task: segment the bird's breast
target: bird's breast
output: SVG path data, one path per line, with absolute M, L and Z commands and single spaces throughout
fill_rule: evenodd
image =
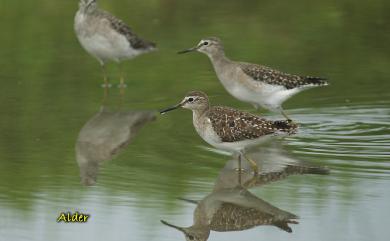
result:
M 214 146 L 219 143 L 221 143 L 221 140 L 214 130 L 210 119 L 206 117 L 204 118 L 200 118 L 195 115 L 194 115 L 193 119 L 193 123 L 195 128 L 197 132 L 202 138 L 205 141 L 211 145 Z

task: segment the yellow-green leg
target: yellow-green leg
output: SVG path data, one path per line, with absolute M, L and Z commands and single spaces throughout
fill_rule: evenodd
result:
M 102 102 L 104 104 L 108 96 L 109 88 L 109 81 L 105 65 L 104 63 L 102 64 L 101 65 L 103 75 L 104 85 L 103 83 L 104 87 L 103 85 L 104 91 L 104 96 Z
M 259 173 L 259 169 L 257 163 L 246 155 L 244 154 L 242 154 L 245 158 L 250 164 L 253 170 L 255 175 L 257 175 Z
M 123 68 L 121 63 L 119 63 L 120 77 L 120 82 L 119 86 L 121 99 L 123 101 L 124 96 L 125 92 L 126 84 L 125 85 L 124 73 Z
M 238 182 L 240 186 L 242 183 L 242 176 L 241 178 L 242 166 L 241 168 L 242 164 L 241 155 L 239 155 L 238 158 Z
M 258 179 L 258 173 L 256 173 L 254 172 L 252 177 L 243 184 L 244 189 L 245 188 L 248 188 L 255 187 Z
M 285 110 L 281 110 L 281 114 L 287 119 L 285 120 L 292 121 L 287 115 L 284 111 Z

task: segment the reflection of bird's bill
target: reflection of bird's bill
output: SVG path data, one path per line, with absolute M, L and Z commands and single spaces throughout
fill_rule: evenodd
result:
M 194 204 L 198 204 L 200 202 L 198 201 L 185 198 L 180 198 L 180 197 L 177 199 L 183 201 Z
M 176 226 L 167 222 L 163 220 L 160 220 L 163 224 L 176 229 L 182 232 L 185 232 L 184 228 Z
M 200 46 L 196 46 L 194 47 L 180 51 L 176 52 L 179 54 L 182 54 L 191 52 L 196 51 L 199 47 Z
M 180 107 L 181 107 L 187 102 L 185 101 L 182 102 L 174 106 L 170 107 L 167 108 L 160 111 L 160 114 L 165 114 L 165 113 L 179 108 Z

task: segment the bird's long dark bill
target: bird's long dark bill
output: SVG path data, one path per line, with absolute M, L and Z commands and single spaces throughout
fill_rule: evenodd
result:
M 198 46 L 194 47 L 187 49 L 177 52 L 178 54 L 182 54 L 192 52 L 197 50 L 198 48 Z
M 160 114 L 165 114 L 165 113 L 176 109 L 182 106 L 181 102 L 180 104 L 178 104 L 174 106 L 164 109 L 160 111 Z
M 184 232 L 184 229 L 181 227 L 176 226 L 169 223 L 163 220 L 160 220 L 163 224 L 176 229 L 182 232 Z

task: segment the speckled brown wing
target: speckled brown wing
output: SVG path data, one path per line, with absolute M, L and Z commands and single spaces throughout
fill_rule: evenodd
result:
M 281 220 L 276 218 L 272 215 L 265 212 L 262 212 L 254 208 L 243 207 L 233 204 L 229 203 L 225 203 L 221 205 L 221 206 L 213 216 L 210 222 L 210 229 L 216 231 L 224 232 L 225 231 L 239 231 L 249 229 L 257 226 L 264 225 L 273 225 L 278 227 L 288 232 L 292 232 L 292 229 L 288 225 L 288 223 L 297 223 L 296 221 L 289 219 Z M 291 218 L 297 218 L 296 216 Z
M 297 125 L 289 121 L 271 121 L 249 113 L 236 110 L 226 107 L 215 106 L 211 108 L 208 113 L 208 117 L 210 120 L 214 130 L 223 142 L 233 142 L 251 139 L 255 139 L 266 135 L 277 134 L 281 132 L 291 134 L 295 133 L 297 129 Z
M 132 48 L 139 50 L 150 50 L 156 47 L 156 44 L 152 42 L 143 39 L 137 36 L 131 29 L 128 25 L 108 12 L 101 10 L 100 14 L 106 18 L 110 23 L 113 29 L 114 29 L 119 33 L 125 36 L 126 38 L 129 42 Z
M 268 84 L 273 85 L 283 86 L 287 89 L 291 89 L 296 88 L 307 86 L 320 86 L 327 85 L 326 79 L 318 77 L 305 76 L 293 75 L 281 72 L 282 71 L 275 70 L 265 66 L 260 65 L 241 62 L 240 66 L 246 75 L 250 76 L 253 80 L 257 81 L 261 81 Z
M 329 169 L 325 167 L 307 166 L 291 165 L 287 165 L 284 169 L 280 171 L 276 171 L 265 173 L 261 173 L 254 178 L 253 180 L 254 181 L 250 180 L 248 182 L 243 184 L 243 187 L 244 186 L 249 189 L 249 188 L 261 186 L 269 183 L 285 179 L 286 178 L 291 175 L 300 175 L 309 174 L 326 175 L 330 173 Z

